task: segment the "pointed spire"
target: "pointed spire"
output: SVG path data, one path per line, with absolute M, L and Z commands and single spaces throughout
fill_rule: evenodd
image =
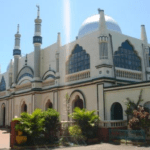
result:
M 37 15 L 38 20 L 40 16 L 40 9 L 39 5 L 36 5 L 36 7 L 38 8 Z
M 19 34 L 19 25 L 18 23 L 17 30 L 17 34 Z
M 144 42 L 144 44 L 147 44 L 147 37 L 145 27 L 145 25 L 141 25 L 141 40 L 145 41 Z
M 107 30 L 105 20 L 104 10 L 98 9 L 98 13 L 100 14 L 99 25 L 100 36 L 101 35 L 107 35 Z
M 57 37 L 57 41 L 59 48 L 61 45 L 61 36 L 59 31 Z

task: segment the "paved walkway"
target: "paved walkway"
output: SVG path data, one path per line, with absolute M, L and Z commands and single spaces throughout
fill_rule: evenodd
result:
M 7 149 L 8 150 L 10 147 L 10 130 L 9 129 L 1 128 L 0 129 L 0 150 L 3 150 Z
M 87 146 L 74 147 L 62 148 L 53 148 L 50 150 L 54 149 L 52 150 L 150 150 L 150 146 L 148 147 L 141 147 L 129 145 L 123 145 L 125 144 L 120 145 L 116 145 L 105 143 L 100 143 L 102 144 L 98 144 Z M 37 147 L 37 150 L 49 150 L 51 149 L 42 148 L 38 149 Z

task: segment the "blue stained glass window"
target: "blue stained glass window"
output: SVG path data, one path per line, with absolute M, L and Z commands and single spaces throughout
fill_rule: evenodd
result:
M 32 78 L 33 78 L 33 75 L 32 75 L 28 73 L 25 73 L 19 77 L 18 80 L 18 81 L 23 78 L 23 77 L 28 76 Z
M 122 43 L 121 47 L 119 47 L 118 52 L 117 50 L 114 54 L 114 63 L 115 67 L 120 67 L 122 68 L 134 70 L 141 71 L 142 67 L 141 69 L 141 60 L 140 58 L 134 50 L 133 48 L 127 40 L 126 41 Z
M 88 55 L 84 49 L 83 51 L 83 48 L 77 44 L 74 49 L 69 59 L 69 60 L 66 65 L 67 67 L 66 66 L 67 70 L 67 74 L 69 74 L 77 72 L 88 69 L 90 69 L 90 58 L 89 53 Z
M 6 85 L 4 77 L 2 77 L 0 85 L 0 91 L 5 91 L 6 89 Z

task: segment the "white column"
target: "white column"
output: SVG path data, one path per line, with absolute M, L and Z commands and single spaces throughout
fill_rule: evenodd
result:
M 98 95 L 99 107 L 98 105 L 99 111 L 99 116 L 102 121 L 104 120 L 104 101 L 103 88 L 103 84 L 99 84 L 101 85 L 98 85 Z

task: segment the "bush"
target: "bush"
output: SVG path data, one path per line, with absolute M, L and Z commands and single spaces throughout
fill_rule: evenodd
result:
M 150 114 L 144 110 L 144 108 L 140 106 L 138 106 L 138 110 L 134 110 L 133 113 L 134 118 L 133 116 L 133 118 L 129 120 L 129 128 L 133 129 L 134 130 L 138 130 L 142 129 L 146 131 L 146 134 L 149 129 L 150 125 Z
M 82 131 L 83 136 L 85 136 L 87 138 L 95 138 L 97 134 L 97 130 L 98 126 L 97 128 L 96 123 L 100 120 L 98 115 L 95 114 L 95 111 L 88 111 L 85 109 L 81 109 L 77 107 L 75 108 L 73 113 L 68 116 L 72 118 L 73 118 L 80 127 Z
M 48 110 L 43 112 L 44 124 L 45 133 L 47 133 L 47 137 L 52 141 L 55 141 L 54 136 L 56 136 L 56 133 L 59 129 L 59 121 L 60 123 L 59 118 L 59 114 L 56 110 L 52 109 L 48 109 Z
M 29 114 L 25 112 L 21 113 L 21 117 L 19 118 L 15 118 L 12 120 L 16 120 L 20 121 L 16 124 L 15 128 L 17 131 L 19 130 L 23 132 L 23 135 L 25 135 L 29 138 L 26 139 L 33 144 L 36 138 L 42 137 L 41 136 L 43 132 L 48 133 L 49 136 L 51 131 L 52 133 L 52 130 L 54 134 L 52 135 L 53 137 L 56 132 L 56 131 L 58 128 L 59 117 L 59 113 L 55 110 L 51 109 L 49 109 L 46 111 L 42 112 L 42 110 L 41 109 L 37 109 L 31 114 Z M 52 137 L 51 138 L 52 140 Z
M 71 126 L 69 128 L 69 134 L 77 140 L 81 140 L 81 139 L 85 140 L 85 138 L 82 134 L 82 131 L 80 127 L 81 126 L 75 125 Z

